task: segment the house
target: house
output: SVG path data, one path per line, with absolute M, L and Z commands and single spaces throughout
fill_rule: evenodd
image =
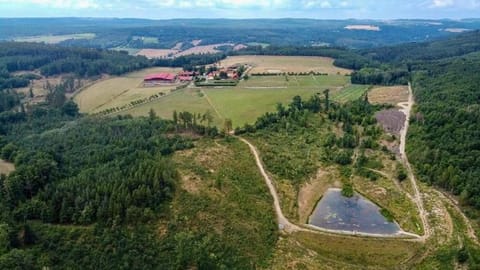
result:
M 192 81 L 194 77 L 196 74 L 195 72 L 183 71 L 179 73 L 178 74 L 178 79 L 183 82 Z
M 163 84 L 175 83 L 177 79 L 177 75 L 176 74 L 168 73 L 159 73 L 155 74 L 151 74 L 144 77 L 144 86 L 152 86 L 156 85 Z

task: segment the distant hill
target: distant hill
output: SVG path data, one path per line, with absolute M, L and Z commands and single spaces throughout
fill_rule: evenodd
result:
M 77 34 L 82 33 L 95 33 L 95 38 L 86 40 L 80 39 L 62 41 L 61 44 L 101 48 L 125 47 L 132 48 L 159 48 L 168 49 L 173 47 L 180 42 L 188 44 L 195 40 L 201 40 L 202 45 L 228 42 L 241 43 L 259 43 L 279 45 L 293 45 L 310 46 L 326 45 L 353 48 L 369 48 L 411 42 L 423 42 L 453 35 L 460 31 L 480 28 L 480 20 L 474 19 L 454 21 L 450 20 L 393 20 L 389 21 L 359 20 L 268 19 L 233 20 L 229 19 L 187 19 L 165 20 L 86 18 L 17 18 L 13 19 L 0 19 L 0 39 L 7 40 L 32 36 Z M 152 44 L 136 37 L 158 38 L 159 42 Z

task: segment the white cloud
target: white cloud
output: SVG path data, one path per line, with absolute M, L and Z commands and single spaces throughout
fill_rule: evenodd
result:
M 454 1 L 452 0 L 433 0 L 431 4 L 431 7 L 437 7 L 439 8 L 446 7 L 454 5 Z
M 102 6 L 95 0 L 16 0 L 15 3 L 20 4 L 29 4 L 49 7 L 61 9 L 97 9 Z M 7 3 L 12 3 L 8 0 L 0 0 L 0 3 L 4 2 Z

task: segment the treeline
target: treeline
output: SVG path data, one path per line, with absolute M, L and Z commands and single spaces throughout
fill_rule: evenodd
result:
M 198 66 L 203 66 L 215 63 L 224 59 L 227 57 L 225 53 L 219 53 L 217 54 L 198 54 L 182 56 L 170 59 L 157 59 L 153 60 L 155 66 L 177 67 L 181 67 L 185 70 L 194 70 Z
M 405 63 L 428 60 L 433 60 L 464 55 L 473 52 L 480 51 L 480 31 L 476 30 L 440 40 L 421 43 L 412 43 L 393 46 L 370 49 L 360 51 L 360 54 L 373 60 L 385 63 Z
M 356 84 L 361 84 L 384 85 L 407 85 L 411 74 L 406 70 L 402 69 L 388 68 L 383 70 L 374 68 L 364 68 L 360 70 L 352 72 L 351 77 L 351 83 Z
M 380 107 L 371 105 L 365 98 L 343 104 L 334 103 L 329 101 L 329 92 L 325 91 L 322 95 L 315 95 L 304 101 L 300 96 L 295 96 L 287 106 L 278 104 L 275 112 L 267 113 L 257 119 L 254 125 L 246 125 L 235 130 L 235 134 L 245 134 L 263 139 L 268 138 L 268 146 L 263 150 L 265 163 L 270 171 L 282 178 L 290 180 L 297 189 L 318 170 L 318 160 L 328 164 L 337 164 L 349 170 L 354 160 L 353 156 L 356 149 L 360 149 L 360 153 L 363 158 L 363 164 L 356 164 L 356 173 L 370 179 L 376 179 L 376 175 L 363 168 L 370 160 L 362 154 L 365 149 L 374 149 L 379 147 L 378 140 L 383 131 L 376 124 L 374 114 Z M 341 128 L 343 134 L 339 137 L 332 129 L 333 125 Z M 349 175 L 344 177 L 348 183 Z M 265 147 L 260 143 L 260 147 Z
M 417 111 L 412 124 L 407 142 L 409 155 L 418 175 L 421 180 L 441 187 L 460 196 L 461 202 L 480 209 L 480 162 L 478 158 L 480 154 L 480 109 L 478 101 L 480 96 L 480 53 L 453 59 L 447 59 L 423 64 L 415 74 L 413 86 L 417 104 Z
M 144 57 L 136 57 L 120 52 L 96 49 L 76 48 L 68 48 L 38 43 L 6 42 L 0 42 L 0 70 L 2 67 L 9 72 L 22 71 L 31 71 L 39 68 L 42 75 L 48 76 L 66 73 L 74 73 L 81 77 L 89 77 L 99 75 L 104 73 L 117 75 L 147 67 L 153 65 L 150 61 Z

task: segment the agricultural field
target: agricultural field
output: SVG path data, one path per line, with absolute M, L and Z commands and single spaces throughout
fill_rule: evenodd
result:
M 345 75 L 351 73 L 351 70 L 340 68 L 333 66 L 334 59 L 325 57 L 295 56 L 258 56 L 251 55 L 247 56 L 237 56 L 229 57 L 219 63 L 219 65 L 225 67 L 237 64 L 247 64 L 253 67 L 250 72 L 251 74 L 262 73 L 275 73 L 294 72 L 292 73 L 309 72 L 335 74 Z
M 196 54 L 212 54 L 221 52 L 216 48 L 223 46 L 234 46 L 234 44 L 228 43 L 222 43 L 220 44 L 204 45 L 196 46 L 181 52 L 175 54 L 175 57 Z
M 387 104 L 396 105 L 401 102 L 406 102 L 408 99 L 408 86 L 390 86 L 388 87 L 376 87 L 372 89 L 368 92 L 368 97 L 369 101 L 373 104 Z
M 120 77 L 107 78 L 86 88 L 73 97 L 79 107 L 81 112 L 95 113 L 106 109 L 118 107 L 129 103 L 133 101 L 149 97 L 156 94 L 161 93 L 167 94 L 180 85 L 181 84 L 176 84 L 163 86 L 149 87 L 143 87 L 142 83 L 144 76 L 151 73 L 166 72 L 179 72 L 181 69 L 163 68 L 149 68 L 141 71 L 130 73 Z
M 294 96 L 298 95 L 306 99 L 315 94 L 322 94 L 325 89 L 331 89 L 332 96 L 343 93 L 342 89 L 349 85 L 348 77 L 339 75 L 333 75 L 329 76 L 288 76 L 287 81 L 285 76 L 253 76 L 248 80 L 242 81 L 235 87 L 193 88 L 188 88 L 176 91 L 176 92 L 158 100 L 137 106 L 129 110 L 122 112 L 122 114 L 131 114 L 135 116 L 147 115 L 151 108 L 160 116 L 170 118 L 172 115 L 173 110 L 182 111 L 184 110 L 197 113 L 205 113 L 208 109 L 215 115 L 215 123 L 222 125 L 223 119 L 228 118 L 232 119 L 233 127 L 242 126 L 246 123 L 254 123 L 259 116 L 270 111 L 274 111 L 277 103 L 289 103 Z
M 224 119 L 231 119 L 234 127 L 242 126 L 246 123 L 254 123 L 257 118 L 263 114 L 275 110 L 277 103 L 288 103 L 294 96 L 298 95 L 306 99 L 316 94 L 323 95 L 324 90 L 329 89 L 331 98 L 336 101 L 343 102 L 360 98 L 369 88 L 369 86 L 351 85 L 349 76 L 337 73 L 339 69 L 333 66 L 331 59 L 319 57 L 268 57 L 243 56 L 228 58 L 220 63 L 224 65 L 230 65 L 238 63 L 249 63 L 257 66 L 253 68 L 266 68 L 267 64 L 285 65 L 291 68 L 287 72 L 305 72 L 317 68 L 317 72 L 323 73 L 328 69 L 334 74 L 328 75 L 290 75 L 250 76 L 249 79 L 240 81 L 237 86 L 193 87 L 193 85 L 183 89 L 172 92 L 175 86 L 146 88 L 140 87 L 144 75 L 156 71 L 168 71 L 169 69 L 154 69 L 128 74 L 124 76 L 107 79 L 87 88 L 75 96 L 75 100 L 79 105 L 81 112 L 94 113 L 117 107 L 121 107 L 133 101 L 149 97 L 160 92 L 167 95 L 161 98 L 157 99 L 122 110 L 119 114 L 130 114 L 134 116 L 147 115 L 152 108 L 161 118 L 171 118 L 174 110 L 204 113 L 208 110 L 214 115 L 214 123 L 221 126 Z M 305 69 L 299 69 L 303 64 L 307 65 Z
M 14 41 L 21 42 L 43 42 L 49 44 L 54 44 L 71 39 L 91 39 L 95 38 L 95 34 L 93 33 L 83 33 L 79 34 L 57 35 L 47 35 L 37 36 L 23 37 L 15 38 Z
M 371 86 L 365 85 L 351 85 L 349 86 L 344 88 L 340 91 L 334 92 L 332 94 L 332 99 L 339 102 L 346 102 L 351 100 L 355 100 L 361 97 L 366 92 L 367 92 L 370 87 Z
M 139 51 L 134 54 L 144 56 L 151 59 L 154 58 L 163 58 L 170 57 L 178 53 L 179 51 L 180 50 L 172 49 L 143 49 Z

